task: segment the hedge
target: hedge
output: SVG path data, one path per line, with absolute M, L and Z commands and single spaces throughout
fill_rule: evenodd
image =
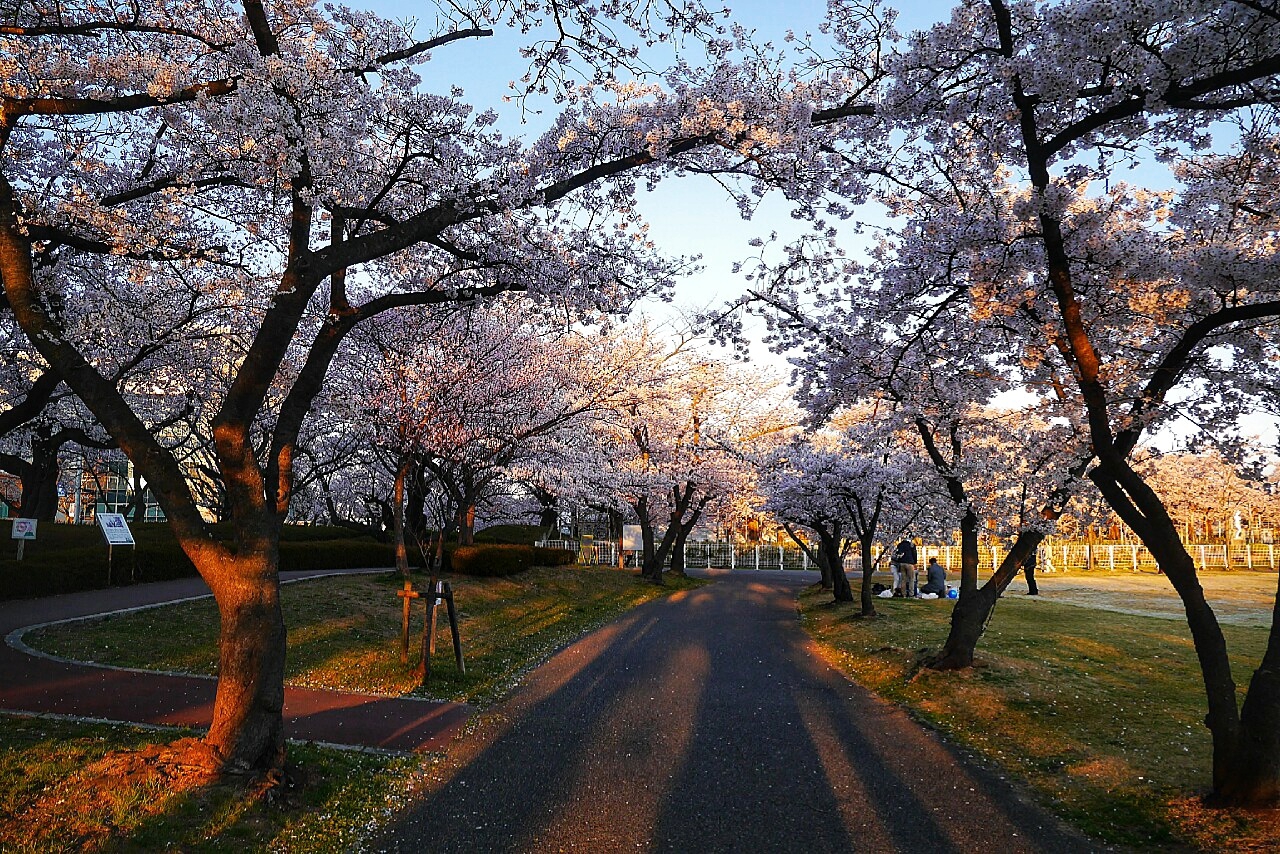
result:
M 573 551 L 512 544 L 482 544 L 458 546 L 449 550 L 450 570 L 459 574 L 486 577 L 499 577 L 517 574 L 535 566 L 559 566 L 570 565 L 576 562 L 578 556 Z
M 42 596 L 108 587 L 108 551 L 96 526 L 41 523 L 37 540 L 26 542 L 24 560 L 16 561 L 16 542 L 9 539 L 10 523 L 1 523 L 0 528 L 0 600 Z M 343 528 L 286 525 L 281 531 L 280 570 L 307 569 L 335 569 L 394 566 L 394 547 Z M 195 577 L 197 573 L 165 523 L 131 524 L 137 548 L 114 547 L 111 564 L 111 585 Z M 220 539 L 230 539 L 231 527 L 218 524 L 213 533 Z
M 478 544 L 516 544 L 533 546 L 537 541 L 545 538 L 545 529 L 535 525 L 520 525 L 510 524 L 490 526 L 474 533 L 474 541 Z

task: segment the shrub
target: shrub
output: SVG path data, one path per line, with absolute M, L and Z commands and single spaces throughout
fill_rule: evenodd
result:
M 516 544 L 533 546 L 538 540 L 543 539 L 546 533 L 544 529 L 535 525 L 522 525 L 511 524 L 491 526 L 475 533 L 474 537 L 475 543 Z
M 469 546 L 458 546 L 450 549 L 450 571 L 465 575 L 488 577 L 502 577 L 516 574 L 535 566 L 564 566 L 576 562 L 576 553 L 567 550 L 540 548 L 526 545 L 481 543 Z
M 0 552 L 0 600 L 42 596 L 108 587 L 108 550 L 96 526 L 44 523 L 38 529 L 38 540 L 26 543 L 24 561 L 15 560 L 16 543 Z M 390 567 L 394 565 L 394 547 L 342 528 L 315 526 L 284 526 L 280 548 L 280 570 Z M 114 547 L 110 567 L 111 585 L 194 577 L 198 574 L 165 523 L 130 524 L 137 547 Z M 231 528 L 227 524 L 214 526 L 215 536 L 225 541 L 231 537 Z M 0 525 L 0 549 L 9 532 L 9 523 Z M 416 553 L 411 548 L 410 559 L 415 563 Z
M 577 561 L 578 554 L 571 550 L 552 548 L 534 547 L 534 565 L 552 567 L 574 565 Z
M 280 570 L 373 568 L 393 566 L 395 562 L 394 545 L 381 543 L 366 538 L 341 540 L 325 540 L 297 542 L 282 542 L 280 546 Z M 416 563 L 416 549 L 410 548 L 408 552 L 410 564 Z

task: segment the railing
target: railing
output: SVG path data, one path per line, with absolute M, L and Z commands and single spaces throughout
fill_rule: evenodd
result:
M 1122 572 L 1157 572 L 1158 568 L 1154 558 L 1145 546 L 1134 544 L 1052 543 L 1041 548 L 1041 567 L 1065 571 L 1072 570 Z M 1187 544 L 1186 548 L 1200 570 L 1280 570 L 1280 555 L 1275 544 L 1257 543 L 1219 544 Z
M 1040 546 L 1038 554 L 1038 572 L 1092 571 L 1117 572 L 1157 572 L 1158 568 L 1154 558 L 1146 547 L 1134 544 L 1095 544 L 1050 540 Z M 690 568 L 808 570 L 815 568 L 805 551 L 796 547 L 771 545 L 752 545 L 714 541 L 699 541 L 685 543 L 685 567 Z M 1190 544 L 1187 548 L 1198 568 L 1204 570 L 1280 570 L 1280 548 L 1275 544 L 1253 543 L 1249 544 Z M 584 565 L 618 565 L 618 545 L 616 541 L 581 542 L 570 540 L 545 540 L 538 545 L 578 552 L 578 563 Z M 920 549 L 920 566 L 934 557 L 951 572 L 960 570 L 960 546 L 927 546 Z M 979 550 L 979 572 L 992 572 L 1008 551 L 998 546 L 983 545 Z M 861 573 L 861 555 L 855 549 L 844 561 L 845 571 Z M 874 572 L 889 572 L 880 547 L 873 548 Z

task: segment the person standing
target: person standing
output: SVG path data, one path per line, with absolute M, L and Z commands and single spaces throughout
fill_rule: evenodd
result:
M 1033 550 L 1023 563 L 1023 569 L 1024 575 L 1028 588 L 1028 595 L 1038 595 L 1038 589 L 1035 577 L 1035 571 L 1037 564 L 1037 552 Z
M 912 598 L 917 596 L 917 587 L 916 570 L 917 554 L 915 546 L 910 540 L 904 539 L 897 546 L 892 557 L 892 562 L 897 566 L 899 577 L 898 585 L 895 589 L 895 596 L 901 596 Z

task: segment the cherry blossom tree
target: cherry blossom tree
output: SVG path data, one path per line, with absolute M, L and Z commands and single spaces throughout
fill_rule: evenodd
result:
M 645 326 L 618 337 L 617 346 L 631 355 L 627 391 L 616 398 L 610 410 L 592 419 L 580 440 L 572 467 L 561 468 L 555 491 L 577 503 L 635 519 L 641 529 L 643 547 L 639 556 L 642 576 L 660 584 L 668 562 L 674 572 L 683 572 L 684 543 L 711 510 L 727 512 L 735 502 L 754 493 L 756 470 L 752 459 L 796 422 L 775 385 L 765 377 L 715 360 L 701 349 L 696 335 L 685 333 L 668 340 Z
M 534 299 L 561 298 L 592 309 L 617 309 L 641 293 L 664 289 L 681 266 L 655 254 L 634 214 L 632 173 L 644 168 L 651 177 L 691 169 L 757 180 L 767 173 L 787 174 L 794 197 L 816 197 L 819 170 L 795 174 L 786 164 L 821 162 L 833 136 L 875 132 L 864 74 L 797 80 L 785 88 L 756 61 L 732 58 L 733 42 L 712 38 L 709 68 L 677 67 L 663 90 L 638 80 L 613 84 L 612 69 L 639 66 L 637 54 L 612 28 L 634 28 L 637 39 L 716 35 L 713 18 L 696 3 L 674 2 L 602 10 L 558 2 L 441 4 L 436 32 L 419 39 L 400 24 L 348 9 L 321 10 L 305 0 L 175 1 L 146 6 L 70 2 L 47 8 L 21 3 L 5 14 L 0 65 L 0 270 L 9 310 L 45 360 L 78 395 L 146 477 L 180 543 L 215 593 L 221 616 L 219 684 L 206 761 L 225 770 L 279 769 L 283 757 L 282 686 L 284 639 L 276 577 L 279 529 L 291 501 L 297 439 L 335 354 L 351 330 L 373 316 L 404 306 L 441 304 L 519 290 Z M 216 464 L 236 538 L 226 545 L 211 537 L 181 465 L 90 357 L 55 305 L 69 298 L 92 302 L 100 291 L 71 292 L 49 260 L 55 255 L 97 256 L 116 280 L 190 284 L 201 303 L 236 303 L 245 345 L 210 420 Z M 548 132 L 528 145 L 494 131 L 495 112 L 472 112 L 457 92 L 425 93 L 410 66 L 492 34 L 494 26 L 533 27 L 540 20 L 554 21 L 548 38 L 533 37 L 527 90 L 553 92 L 561 109 Z M 577 61 L 600 86 L 572 86 L 562 60 Z M 281 375 L 288 376 L 274 415 L 260 422 Z
M 854 542 L 859 544 L 863 579 L 858 598 L 862 616 L 876 615 L 871 577 L 878 562 L 873 549 L 876 544 L 894 543 L 911 533 L 937 534 L 936 497 L 925 477 L 927 468 L 918 455 L 903 447 L 890 419 L 876 417 L 875 412 L 865 412 L 840 434 L 818 433 L 779 451 L 767 465 L 765 479 L 766 509 L 781 521 L 790 536 L 819 566 L 825 580 L 829 576 L 835 601 L 854 602 L 854 593 L 844 569 L 844 559 Z M 819 547 L 814 552 L 793 526 L 801 526 L 814 533 Z M 881 559 L 892 549 L 881 549 Z
M 973 171 L 972 185 L 990 184 L 1008 202 L 999 217 L 966 215 L 964 227 L 998 237 L 985 245 L 1010 247 L 987 265 L 987 280 L 967 293 L 978 309 L 1009 317 L 1019 358 L 1036 365 L 1052 350 L 1068 370 L 1094 457 L 1088 476 L 1153 554 L 1183 600 L 1201 664 L 1214 746 L 1213 787 L 1219 798 L 1238 803 L 1270 803 L 1280 798 L 1280 743 L 1274 736 L 1280 715 L 1280 635 L 1274 638 L 1240 708 L 1220 627 L 1164 504 L 1133 465 L 1131 456 L 1143 436 L 1181 413 L 1195 413 L 1201 423 L 1226 439 L 1273 348 L 1272 328 L 1278 312 L 1266 218 L 1249 213 L 1252 181 L 1266 169 L 1244 168 L 1272 135 L 1270 111 L 1249 108 L 1267 102 L 1280 66 L 1280 22 L 1272 8 L 1250 3 L 1182 3 L 1117 7 L 1065 2 L 1043 7 L 992 0 L 987 7 L 964 6 L 949 21 L 915 37 L 894 64 L 895 82 L 886 93 L 885 112 L 919 135 L 921 150 L 952 152 Z M 1177 170 L 1185 186 L 1171 204 L 1167 195 L 1109 183 L 1115 168 L 1148 149 L 1166 160 L 1202 166 Z M 1221 158 L 1194 154 L 1209 141 L 1209 122 L 1234 115 L 1242 145 L 1224 171 Z
M 985 306 L 976 310 L 968 292 L 983 289 L 994 256 L 997 270 L 1007 249 L 986 231 L 971 228 L 963 214 L 993 203 L 989 184 L 966 191 L 950 164 L 924 162 L 913 171 L 918 187 L 927 176 L 940 179 L 924 200 L 904 183 L 894 184 L 883 197 L 909 216 L 899 232 L 881 239 L 868 264 L 841 256 L 838 242 L 825 235 L 791 244 L 776 263 L 762 254 L 750 274 L 751 289 L 738 305 L 764 317 L 776 348 L 791 354 L 800 400 L 816 419 L 825 420 L 845 407 L 876 405 L 892 416 L 897 429 L 912 433 L 911 448 L 929 467 L 923 478 L 950 503 L 948 531 L 959 530 L 961 586 L 947 643 L 928 662 L 939 668 L 968 667 L 997 598 L 1077 490 L 1090 453 L 1062 382 L 1063 364 L 1048 357 L 1032 363 L 1008 342 L 1017 319 Z M 979 538 L 983 531 L 1018 537 L 991 578 L 978 585 Z M 1014 391 L 1023 402 L 1016 409 L 993 404 Z

